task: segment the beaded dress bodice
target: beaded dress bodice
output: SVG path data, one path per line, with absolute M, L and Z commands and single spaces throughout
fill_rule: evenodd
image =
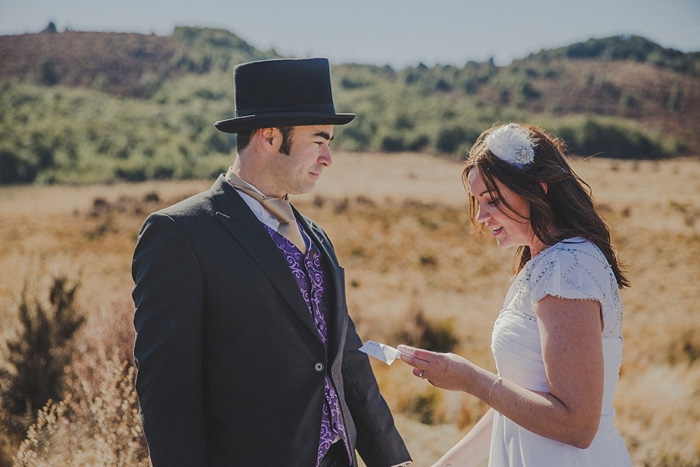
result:
M 614 426 L 613 396 L 618 381 L 622 355 L 622 304 L 615 276 L 604 255 L 595 245 L 582 238 L 572 238 L 551 246 L 531 259 L 513 280 L 493 329 L 492 338 L 492 350 L 499 375 L 527 389 L 540 392 L 549 392 L 546 379 L 537 314 L 537 302 L 548 295 L 560 298 L 578 300 L 592 300 L 600 303 L 603 322 L 601 337 L 604 361 L 604 384 L 601 417 L 598 433 L 590 448 L 583 450 L 539 436 L 519 426 L 499 413 L 495 414 L 489 465 L 510 466 L 550 465 L 551 459 L 557 459 L 557 465 L 578 466 L 617 465 L 631 465 L 622 439 Z
M 622 305 L 615 277 L 603 254 L 595 245 L 580 238 L 574 238 L 556 244 L 548 248 L 529 261 L 514 279 L 507 294 L 492 335 L 492 350 L 501 376 L 514 379 L 517 383 L 532 390 L 547 391 L 541 352 L 539 329 L 537 325 L 536 303 L 547 295 L 569 299 L 595 300 L 601 304 L 604 324 L 601 337 L 621 339 Z

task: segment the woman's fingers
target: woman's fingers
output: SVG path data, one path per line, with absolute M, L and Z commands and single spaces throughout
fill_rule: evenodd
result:
M 400 359 L 413 367 L 412 374 L 422 379 L 428 379 L 427 371 L 430 369 L 431 361 L 435 358 L 436 354 L 432 352 L 405 345 L 400 345 L 396 348 L 400 353 Z
M 430 351 L 409 346 L 401 344 L 397 348 L 401 355 L 401 359 L 407 363 L 411 364 L 412 366 L 416 366 L 416 362 L 419 363 L 421 362 L 429 364 L 437 355 L 436 353 Z
M 413 348 L 408 346 L 402 345 L 398 345 L 397 349 L 399 352 L 399 356 L 401 360 L 412 366 L 415 359 L 413 356 Z
M 399 351 L 401 360 L 412 366 L 417 367 L 421 362 L 425 363 L 425 362 L 416 358 L 415 352 L 419 350 L 419 349 L 409 346 L 404 345 L 400 345 L 396 348 Z

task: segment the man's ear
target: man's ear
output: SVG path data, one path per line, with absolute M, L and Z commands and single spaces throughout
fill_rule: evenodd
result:
M 256 137 L 259 138 L 260 142 L 265 149 L 269 150 L 273 149 L 274 145 L 275 133 L 275 128 L 263 128 L 258 130 L 257 129 Z

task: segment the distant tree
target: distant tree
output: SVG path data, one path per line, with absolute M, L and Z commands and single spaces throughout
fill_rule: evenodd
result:
M 464 128 L 460 126 L 452 126 L 454 127 L 444 128 L 439 132 L 436 143 L 436 147 L 439 152 L 447 154 L 454 154 L 458 149 L 460 145 L 467 143 L 472 139 L 470 133 Z
M 672 88 L 668 99 L 666 105 L 667 110 L 675 112 L 679 110 L 680 102 L 682 97 L 682 93 L 677 83 Z
M 405 142 L 403 137 L 395 135 L 385 135 L 381 140 L 381 150 L 388 152 L 397 152 L 405 150 Z
M 46 85 L 51 86 L 58 84 L 60 78 L 57 71 L 54 62 L 49 59 L 44 61 L 43 61 L 40 67 L 40 79 L 41 83 Z
M 47 26 L 44 30 L 43 32 L 50 33 L 57 33 L 57 29 L 55 23 L 52 21 L 50 21 Z
M 4 147 L 0 147 L 0 184 L 29 183 L 36 179 L 38 169 L 35 162 L 26 158 L 22 153 L 21 148 L 15 147 L 8 145 Z
M 613 123 L 600 122 L 589 118 L 576 132 L 572 142 L 574 152 L 583 155 L 589 155 L 593 154 L 603 157 L 609 157 L 623 159 L 658 159 L 673 155 L 665 152 L 659 141 L 653 139 L 642 131 Z

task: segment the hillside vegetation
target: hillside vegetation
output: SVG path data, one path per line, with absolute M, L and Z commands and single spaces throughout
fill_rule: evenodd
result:
M 177 27 L 171 37 L 134 34 L 64 31 L 60 33 L 52 26 L 42 33 L 0 37 L 0 183 L 87 183 L 128 180 L 208 178 L 230 164 L 236 137 L 215 131 L 213 121 L 233 116 L 232 68 L 236 63 L 279 56 L 274 50 L 262 51 L 226 30 Z M 337 110 L 358 113 L 353 124 L 338 129 L 335 147 L 345 151 L 419 152 L 462 158 L 480 132 L 496 122 L 527 121 L 540 124 L 567 140 L 573 154 L 629 159 L 654 159 L 700 155 L 700 137 L 695 124 L 700 118 L 700 54 L 665 49 L 641 37 L 617 36 L 541 51 L 500 68 L 491 61 L 429 67 L 421 64 L 403 69 L 355 64 L 334 64 L 332 72 Z

